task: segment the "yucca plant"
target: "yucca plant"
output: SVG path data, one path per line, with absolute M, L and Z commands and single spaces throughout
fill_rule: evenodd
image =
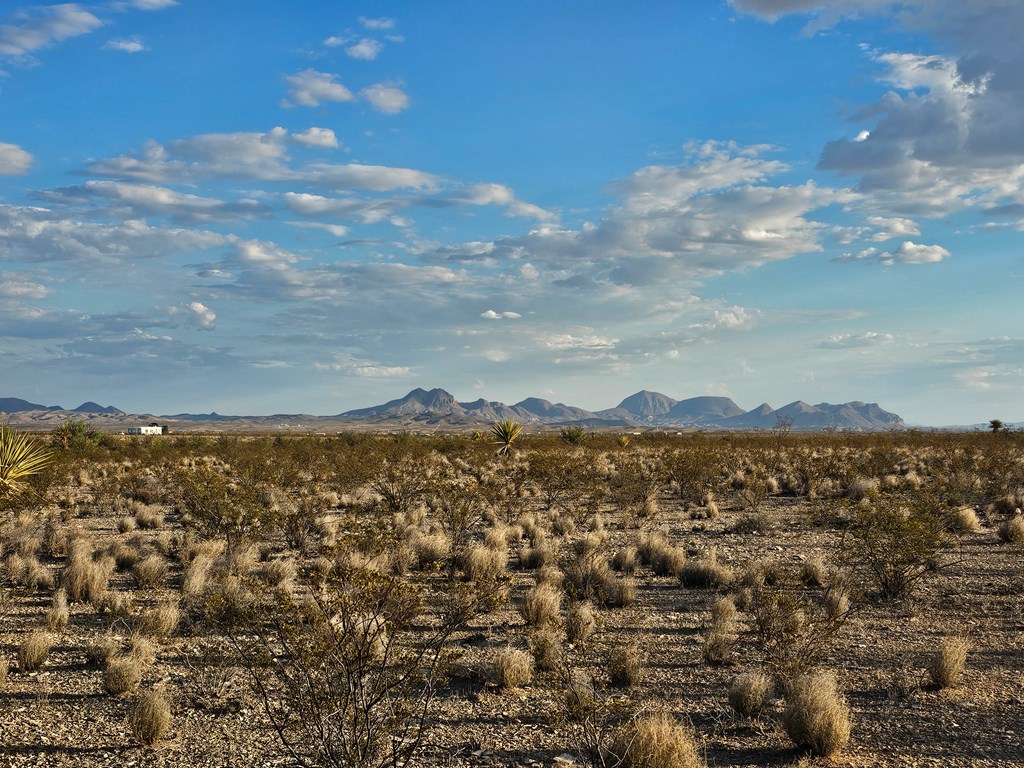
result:
M 52 454 L 35 441 L 5 425 L 0 425 L 0 503 L 10 498 L 20 495 L 28 489 L 27 479 L 47 466 L 52 460 Z
M 521 424 L 511 419 L 497 421 L 492 425 L 491 430 L 492 434 L 496 437 L 500 447 L 497 454 L 502 455 L 510 454 L 512 450 L 512 443 L 518 438 L 521 433 L 523 428 Z

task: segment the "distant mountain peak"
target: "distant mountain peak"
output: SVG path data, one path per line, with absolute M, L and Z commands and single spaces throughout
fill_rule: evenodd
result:
M 125 413 L 123 411 L 113 406 L 102 406 L 92 401 L 87 401 L 71 411 L 82 413 L 107 414 L 115 415 Z

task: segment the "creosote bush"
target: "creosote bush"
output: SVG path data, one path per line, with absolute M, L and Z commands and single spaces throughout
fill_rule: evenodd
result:
M 609 749 L 623 768 L 698 768 L 703 765 L 692 730 L 683 725 L 667 712 L 658 712 L 637 717 L 616 731 Z
M 816 673 L 804 676 L 790 683 L 786 706 L 782 719 L 785 731 L 798 747 L 810 749 L 816 755 L 827 757 L 839 751 L 848 743 L 851 729 L 849 706 L 838 691 L 835 677 L 830 673 Z
M 958 683 L 962 673 L 970 647 L 970 643 L 965 637 L 948 637 L 942 641 L 928 668 L 929 677 L 933 685 L 939 689 L 953 688 Z

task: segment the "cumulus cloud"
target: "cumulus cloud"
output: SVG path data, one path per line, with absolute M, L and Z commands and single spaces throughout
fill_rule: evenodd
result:
M 312 107 L 317 106 L 325 102 L 350 102 L 355 101 L 355 96 L 351 91 L 338 81 L 335 74 L 319 72 L 310 68 L 284 78 L 290 87 L 287 95 L 281 102 L 281 106 L 288 108 L 298 105 Z
M 394 28 L 395 24 L 395 20 L 391 18 L 385 17 L 375 18 L 359 17 L 360 24 L 369 29 L 380 30 L 389 30 Z
M 385 114 L 395 114 L 409 108 L 409 97 L 400 89 L 392 85 L 378 83 L 361 90 L 360 94 L 371 103 L 376 110 Z
M 20 175 L 28 172 L 33 160 L 32 155 L 18 146 L 10 143 L 0 143 L 0 176 L 11 175 Z
M 149 50 L 139 38 L 134 38 L 117 40 L 117 39 L 108 40 L 103 47 L 106 50 L 118 51 L 131 54 Z
M 847 253 L 834 260 L 838 262 L 878 262 L 888 266 L 895 264 L 924 264 L 941 262 L 951 256 L 950 251 L 939 245 L 932 245 L 918 244 L 911 241 L 904 241 L 899 247 L 892 251 L 881 251 L 873 246 L 856 253 Z
M 856 128 L 853 138 L 839 138 L 823 147 L 818 167 L 857 179 L 866 206 L 910 216 L 943 216 L 965 208 L 976 208 L 982 214 L 1024 201 L 1024 82 L 1024 63 L 1016 31 L 1024 27 L 1024 4 L 999 0 L 903 0 L 839 0 L 826 4 L 801 0 L 732 0 L 737 9 L 772 20 L 788 13 L 810 13 L 810 32 L 865 14 L 884 14 L 906 30 L 932 38 L 936 52 L 880 51 L 864 48 L 880 68 L 879 79 L 890 88 L 877 102 L 865 106 L 851 117 L 852 122 L 868 125 Z
M 41 284 L 13 276 L 11 276 L 0 280 L 0 299 L 44 299 L 49 293 L 49 289 L 45 286 Z
M 479 315 L 484 318 L 496 320 L 507 319 L 518 319 L 522 317 L 521 314 L 513 311 L 497 312 L 491 309 L 489 309 Z
M 214 311 L 200 302 L 194 301 L 187 306 L 190 313 L 190 320 L 204 330 L 214 330 L 217 316 Z
M 325 148 L 339 148 L 339 143 L 333 129 L 315 127 L 311 127 L 304 132 L 292 134 L 290 138 L 294 142 L 307 146 Z
M 348 56 L 355 59 L 369 61 L 375 60 L 379 54 L 383 49 L 384 45 L 376 39 L 370 38 L 363 38 L 358 42 L 346 48 L 345 51 Z
M 35 7 L 18 12 L 9 17 L 9 23 L 0 25 L 0 56 L 23 57 L 33 52 L 69 38 L 89 33 L 104 24 L 98 18 L 77 4 L 68 3 L 44 7 Z

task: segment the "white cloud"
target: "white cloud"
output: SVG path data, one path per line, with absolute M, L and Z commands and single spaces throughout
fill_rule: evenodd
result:
M 164 187 L 108 181 L 91 180 L 80 186 L 60 188 L 39 194 L 43 199 L 68 203 L 86 203 L 92 201 L 110 202 L 113 206 L 110 212 L 122 218 L 138 218 L 148 216 L 169 216 L 175 221 L 193 224 L 212 221 L 225 221 L 269 215 L 269 209 L 259 201 L 247 199 L 231 202 L 182 193 Z
M 384 45 L 377 40 L 370 38 L 363 38 L 357 43 L 346 48 L 346 54 L 351 58 L 368 61 L 375 60 L 379 54 L 383 49 Z
M 10 143 L 0 143 L 0 176 L 13 175 L 19 175 L 27 173 L 33 161 L 32 155 L 18 146 Z
M 876 230 L 870 237 L 871 241 L 882 242 L 894 238 L 920 235 L 919 225 L 911 219 L 895 217 L 869 216 L 865 223 Z
M 49 289 L 44 285 L 15 277 L 9 277 L 4 279 L 0 279 L 0 299 L 43 299 L 50 293 Z
M 505 319 L 518 319 L 522 317 L 521 314 L 513 311 L 497 312 L 491 309 L 489 309 L 479 315 L 483 318 L 496 320 Z
M 409 375 L 411 371 L 410 367 L 400 366 L 391 366 L 377 361 L 366 359 L 345 353 L 336 353 L 333 362 L 327 363 L 315 363 L 314 367 L 319 370 L 327 370 L 360 377 L 377 378 L 384 378 L 403 377 Z
M 198 301 L 193 301 L 187 306 L 191 314 L 190 319 L 201 328 L 207 330 L 214 330 L 216 322 L 216 314 L 214 311 Z
M 339 143 L 333 130 L 327 128 L 312 127 L 301 133 L 296 133 L 291 135 L 291 141 L 307 146 L 326 148 L 339 148 Z
M 348 234 L 348 228 L 342 225 L 319 222 L 294 221 L 285 222 L 291 226 L 303 229 L 311 229 L 324 231 L 335 237 L 343 237 Z
M 132 54 L 148 50 L 139 38 L 115 40 L 115 39 L 108 40 L 103 47 L 106 50 L 118 51 Z
M 88 33 L 103 25 L 102 21 L 79 5 L 72 3 L 43 7 L 36 7 L 15 13 L 10 19 L 10 23 L 0 25 L 0 56 L 21 57 L 60 41 Z
M 177 0 L 131 0 L 131 5 L 139 10 L 150 11 L 160 10 L 177 5 Z
M 368 100 L 375 109 L 385 114 L 395 114 L 409 107 L 409 97 L 400 89 L 391 85 L 379 83 L 370 86 L 360 91 L 361 95 Z
M 820 347 L 828 349 L 842 349 L 872 347 L 892 342 L 896 337 L 892 334 L 869 331 L 858 334 L 839 334 L 830 336 L 819 344 Z
M 939 245 L 932 245 L 918 244 L 911 241 L 906 241 L 893 251 L 880 251 L 876 248 L 870 247 L 855 254 L 847 253 L 834 260 L 838 262 L 878 262 L 887 266 L 895 264 L 924 264 L 941 262 L 951 256 L 950 251 Z
M 284 78 L 290 87 L 287 97 L 281 101 L 281 105 L 289 108 L 297 105 L 314 107 L 324 102 L 351 102 L 355 100 L 354 94 L 337 80 L 337 75 L 328 73 L 319 72 L 310 68 Z
M 332 35 L 324 40 L 324 45 L 328 47 L 337 47 L 351 42 L 354 38 L 352 35 L 345 35 L 341 36 L 337 35 Z
M 395 25 L 395 20 L 391 18 L 385 17 L 375 18 L 359 17 L 359 22 L 365 27 L 369 29 L 382 30 L 392 29 Z

